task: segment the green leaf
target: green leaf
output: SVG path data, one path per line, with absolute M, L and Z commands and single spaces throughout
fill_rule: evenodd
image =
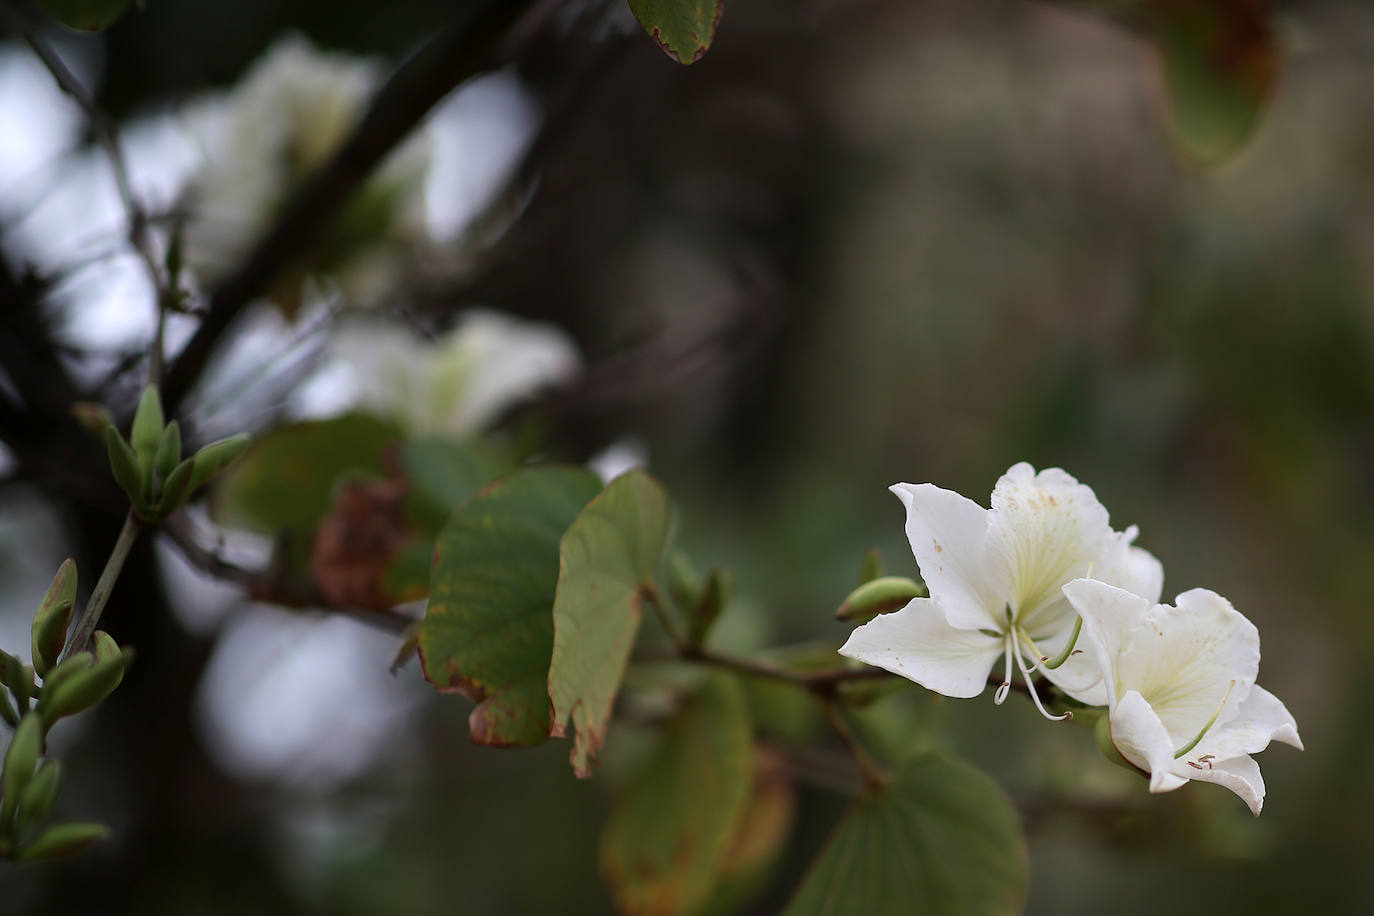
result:
M 554 637 L 553 608 L 559 573 L 559 541 L 566 529 L 601 488 L 598 478 L 583 469 L 543 467 L 517 470 L 487 487 L 453 514 L 437 539 L 431 594 L 418 640 L 425 677 L 441 691 L 462 693 L 479 704 L 468 720 L 472 739 L 478 743 L 503 746 L 533 745 L 544 741 L 550 733 L 547 681 Z
M 408 515 L 427 533 L 437 533 L 455 510 L 472 498 L 480 489 L 511 468 L 511 461 L 478 442 L 457 443 L 441 439 L 422 439 L 404 443 L 401 452 L 401 461 L 411 492 L 407 506 Z
M 554 715 L 553 735 L 563 737 L 570 721 L 577 730 L 570 758 L 578 777 L 590 776 L 589 761 L 603 745 L 606 724 L 642 618 L 641 604 L 663 558 L 671 527 L 671 506 L 664 486 L 638 468 L 617 478 L 583 510 L 564 535 L 560 547 L 560 572 L 553 611 L 554 643 L 548 685 Z
M 68 558 L 61 565 L 32 622 L 31 635 L 32 660 L 35 673 L 42 677 L 57 661 L 65 644 L 69 626 L 73 617 L 77 586 L 77 569 L 74 560 Z
M 1181 149 L 1203 164 L 1216 164 L 1235 154 L 1254 133 L 1273 90 L 1278 69 L 1279 52 L 1266 4 L 1259 0 L 1161 0 L 1147 8 L 1150 37 L 1160 55 L 1170 104 L 1170 128 Z
M 58 859 L 76 854 L 108 835 L 110 829 L 102 824 L 78 822 L 70 822 L 56 825 L 48 829 L 31 844 L 21 850 L 15 859 L 20 862 L 27 862 Z
M 631 9 L 648 34 L 656 41 L 668 56 L 682 64 L 690 64 L 700 59 L 712 42 L 723 8 L 723 0 L 629 0 Z
M 164 485 L 168 477 L 181 459 L 181 440 L 178 422 L 174 420 L 166 425 L 159 439 L 155 456 L 155 469 L 159 479 Z
M 141 508 L 145 502 L 142 495 L 142 473 L 139 468 L 137 456 L 132 448 L 113 426 L 107 426 L 105 433 L 107 450 L 113 477 L 136 508 Z
M 211 513 L 220 524 L 287 538 L 296 568 L 304 570 L 314 527 L 331 507 L 336 482 L 347 473 L 383 475 L 385 454 L 399 436 L 395 426 L 366 414 L 352 414 L 333 419 L 307 422 L 280 428 L 257 438 L 237 462 L 222 475 L 212 494 Z
M 118 687 L 128 666 L 132 662 L 133 652 L 129 650 L 122 650 L 113 656 L 106 656 L 60 680 L 45 683 L 37 707 L 45 722 L 50 726 L 61 718 L 81 712 L 102 701 Z M 88 661 L 93 657 L 88 653 L 83 653 Z
M 834 832 L 786 911 L 789 916 L 835 916 L 861 913 L 867 916 L 907 916 L 913 912 L 983 916 L 1020 912 L 1027 889 L 1027 862 L 1023 835 L 1010 802 L 994 782 L 972 766 L 927 755 L 903 764 L 886 786 L 861 798 Z
M 614 808 L 600 840 L 600 862 L 620 912 L 630 914 L 682 914 L 695 912 L 711 895 L 734 834 L 748 803 L 753 776 L 752 742 L 746 705 L 738 681 L 729 674 L 714 674 L 707 678 L 672 722 L 663 741 Z
M 95 31 L 105 29 L 122 17 L 131 4 L 131 0 L 39 0 L 39 6 L 52 17 L 70 28 L 86 31 Z

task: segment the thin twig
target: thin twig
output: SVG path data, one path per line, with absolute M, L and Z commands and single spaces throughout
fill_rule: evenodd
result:
M 86 117 L 93 135 L 108 159 L 129 224 L 128 231 L 129 240 L 144 266 L 155 291 L 157 310 L 156 334 L 150 356 L 149 381 L 156 384 L 162 375 L 164 314 L 174 297 L 171 286 L 175 279 L 168 277 L 162 265 L 149 229 L 147 214 L 135 196 L 122 148 L 117 124 L 104 113 L 91 93 L 44 40 L 38 27 L 25 12 L 6 5 L 0 8 L 6 26 L 21 35 L 53 77 L 60 89 L 77 103 Z
M 854 734 L 845 720 L 843 713 L 831 697 L 823 697 L 821 701 L 827 719 L 858 766 L 863 776 L 866 788 L 872 790 L 880 788 L 889 781 L 888 774 L 881 768 Z
M 143 526 L 131 510 L 126 516 L 123 526 L 102 572 L 66 646 L 63 660 L 88 649 L 92 635 L 130 551 Z
M 246 568 L 226 559 L 216 549 L 203 545 L 184 514 L 177 514 L 164 521 L 159 529 L 190 565 L 220 580 L 240 587 L 253 600 L 287 607 L 318 610 L 351 618 L 396 636 L 405 636 L 409 627 L 417 622 L 415 618 L 398 610 L 385 610 L 333 604 L 311 583 L 289 578 L 275 570 L 257 570 Z

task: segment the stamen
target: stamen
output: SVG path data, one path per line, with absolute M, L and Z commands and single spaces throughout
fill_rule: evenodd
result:
M 1051 670 L 1056 669 L 1063 665 L 1073 653 L 1081 631 L 1083 621 L 1080 615 L 1076 621 L 1069 641 L 1061 653 L 1052 660 L 1045 660 L 1042 656 L 1043 667 Z
M 1005 640 L 1006 651 L 1003 683 L 998 686 L 994 694 L 994 705 L 1002 705 L 1008 696 L 1011 685 L 1011 671 L 1012 637 L 1009 630 Z
M 1009 633 L 1018 666 L 1034 703 L 1039 712 L 1046 718 L 1052 721 L 1062 721 L 1074 718 L 1072 712 L 1068 711 L 1060 715 L 1052 715 L 1046 709 L 1039 696 L 1026 664 L 1016 644 L 1016 636 Z
M 1197 745 L 1214 724 L 1225 705 L 1235 686 L 1236 680 L 1232 679 L 1215 712 L 1194 738 L 1174 753 L 1174 760 L 1182 757 Z

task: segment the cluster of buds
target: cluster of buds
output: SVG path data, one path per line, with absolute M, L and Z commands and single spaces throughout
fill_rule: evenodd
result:
M 98 823 L 70 822 L 44 826 L 52 812 L 60 788 L 61 766 L 56 759 L 43 759 L 47 735 L 57 721 L 89 709 L 109 696 L 120 683 L 134 653 L 120 647 L 108 633 L 95 631 L 89 650 L 69 651 L 62 657 L 75 611 L 78 570 L 70 558 L 61 565 L 32 622 L 32 664 L 24 665 L 18 657 L 0 650 L 0 716 L 14 731 L 0 772 L 0 856 L 24 863 L 70 856 L 105 836 L 109 829 Z
M 107 418 L 102 421 L 104 437 L 114 478 L 128 496 L 135 515 L 143 521 L 154 522 L 166 517 L 180 507 L 188 497 L 241 454 L 249 442 L 249 436 L 241 434 L 216 441 L 203 447 L 191 457 L 183 459 L 180 430 L 176 421 L 165 422 L 157 386 L 149 385 L 144 391 L 134 417 L 130 437 L 127 441 Z

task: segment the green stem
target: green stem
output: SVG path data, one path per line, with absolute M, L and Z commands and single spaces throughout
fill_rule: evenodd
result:
M 677 631 L 659 594 L 657 589 L 652 583 L 641 585 L 641 593 L 654 610 L 661 625 L 677 649 L 682 652 L 687 642 Z
M 69 640 L 63 656 L 64 660 L 79 652 L 86 651 L 102 612 L 131 549 L 142 528 L 141 524 L 130 510 L 104 568 Z

